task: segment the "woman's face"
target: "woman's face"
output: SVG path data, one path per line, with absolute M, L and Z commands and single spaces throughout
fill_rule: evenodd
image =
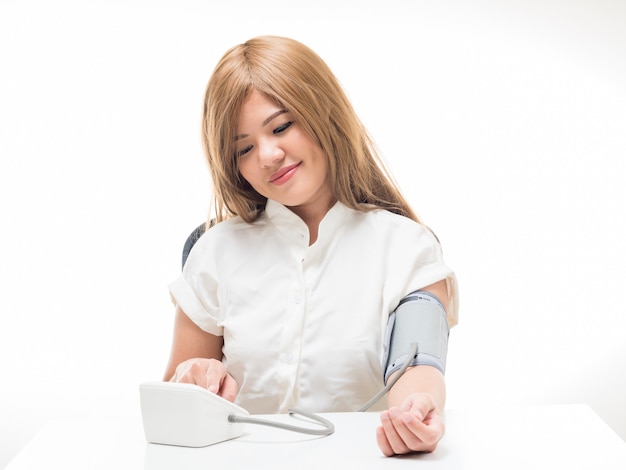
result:
M 295 121 L 293 115 L 258 91 L 253 91 L 243 103 L 238 118 L 238 126 L 236 134 L 236 155 L 238 160 L 240 173 L 251 186 L 260 194 L 284 205 L 303 218 L 304 211 L 319 213 L 325 213 L 331 206 L 334 200 L 328 179 L 328 161 L 322 149 L 309 138 Z

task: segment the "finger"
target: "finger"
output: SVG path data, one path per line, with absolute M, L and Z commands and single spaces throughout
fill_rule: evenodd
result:
M 234 402 L 237 395 L 238 389 L 238 384 L 233 377 L 228 374 L 226 374 L 219 392 L 219 395 L 228 400 Z
M 172 378 L 170 381 L 174 382 L 187 383 L 193 383 L 189 374 L 190 365 L 188 362 L 184 362 L 178 365 Z
M 381 451 L 385 456 L 389 457 L 395 455 L 393 450 L 386 436 L 385 431 L 382 425 L 377 427 L 376 432 L 376 437 L 378 445 Z
M 217 394 L 219 393 L 223 382 L 227 374 L 225 368 L 221 362 L 217 361 L 211 361 L 205 373 L 206 387 L 210 391 Z
M 177 382 L 182 383 L 195 384 L 195 383 L 192 376 L 188 374 L 184 374 L 184 375 L 179 376 L 176 381 Z
M 196 360 L 190 360 L 179 364 L 171 381 L 183 383 L 195 384 L 206 388 L 206 382 L 204 366 Z
M 396 423 L 398 422 L 398 418 L 402 413 L 401 409 L 394 407 L 381 413 L 381 424 L 385 435 L 393 454 L 407 454 L 410 450 L 407 446 L 396 428 Z
M 194 361 L 190 363 L 189 368 L 185 375 L 185 378 L 188 383 L 192 383 L 205 388 L 208 386 L 206 376 L 206 364 L 201 361 Z
M 399 437 L 410 451 L 420 451 L 431 452 L 435 450 L 439 441 L 443 435 L 444 431 L 443 419 L 437 418 L 431 418 L 429 415 L 426 423 L 411 413 L 403 413 L 392 421 Z

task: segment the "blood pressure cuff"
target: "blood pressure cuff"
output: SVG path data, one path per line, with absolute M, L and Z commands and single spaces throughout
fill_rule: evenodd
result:
M 417 352 L 408 366 L 426 365 L 433 366 L 445 374 L 449 329 L 445 309 L 436 296 L 425 291 L 416 291 L 403 298 L 394 312 L 390 315 L 384 342 L 384 353 L 382 365 L 384 372 L 384 382 L 386 383 L 391 375 L 402 367 L 410 355 L 412 343 L 417 343 Z

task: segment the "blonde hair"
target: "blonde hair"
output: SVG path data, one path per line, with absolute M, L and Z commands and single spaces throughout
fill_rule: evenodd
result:
M 228 50 L 217 65 L 206 87 L 202 125 L 202 140 L 214 187 L 216 218 L 218 222 L 233 216 L 239 216 L 248 222 L 255 221 L 264 209 L 267 200 L 250 186 L 239 173 L 235 151 L 235 139 L 239 110 L 252 89 L 261 92 L 291 113 L 302 130 L 322 149 L 328 160 L 329 182 L 337 200 L 347 206 L 357 210 L 367 210 L 377 207 L 420 221 L 400 192 L 376 150 L 373 141 L 357 116 L 350 102 L 338 81 L 325 62 L 312 50 L 296 40 L 273 36 L 261 36 L 249 40 Z

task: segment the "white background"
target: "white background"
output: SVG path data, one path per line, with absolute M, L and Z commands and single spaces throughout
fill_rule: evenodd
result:
M 203 89 L 215 64 L 227 48 L 259 34 L 290 35 L 315 49 L 337 74 L 415 209 L 441 238 L 447 263 L 457 272 L 461 289 L 460 324 L 451 333 L 448 373 L 449 407 L 501 404 L 588 403 L 622 438 L 626 438 L 626 249 L 626 163 L 626 3 L 618 0 L 468 1 L 208 1 L 0 1 L 0 292 L 0 467 L 7 463 L 47 419 L 70 415 L 137 413 L 139 382 L 161 378 L 169 351 L 173 313 L 166 286 L 179 274 L 181 247 L 187 235 L 208 214 L 210 187 L 198 137 Z

